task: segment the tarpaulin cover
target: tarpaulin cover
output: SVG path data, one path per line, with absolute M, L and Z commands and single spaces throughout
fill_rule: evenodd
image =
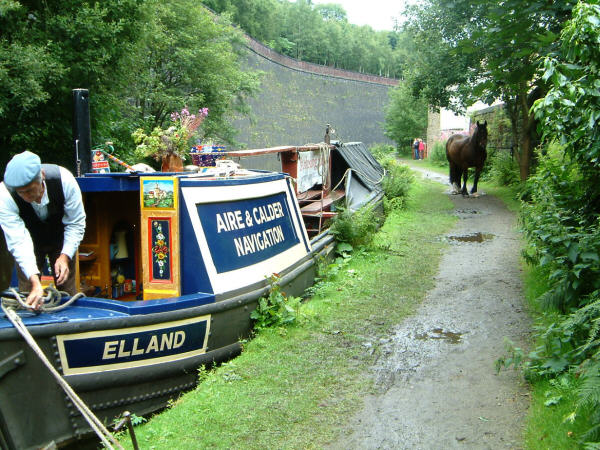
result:
M 344 175 L 347 169 L 351 169 L 346 176 L 345 184 L 346 196 L 346 206 L 351 209 L 355 210 L 368 203 L 374 198 L 382 194 L 382 188 L 381 183 L 385 172 L 383 168 L 372 155 L 364 144 L 360 142 L 353 142 L 340 145 L 332 152 L 332 186 L 335 186 Z

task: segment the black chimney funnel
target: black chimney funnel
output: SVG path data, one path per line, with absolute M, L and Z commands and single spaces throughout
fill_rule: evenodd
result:
M 73 89 L 73 138 L 74 152 L 76 164 L 75 169 L 76 176 L 82 176 L 83 174 L 91 172 L 91 135 L 89 105 L 89 91 L 86 89 Z

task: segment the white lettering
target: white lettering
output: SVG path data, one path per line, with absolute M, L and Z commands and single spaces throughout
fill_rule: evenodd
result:
M 254 253 L 257 251 L 262 251 L 285 240 L 283 231 L 280 225 L 278 226 L 246 236 L 239 238 L 234 238 L 234 242 L 236 250 L 237 256 L 243 256 Z
M 119 347 L 118 356 L 120 358 L 130 356 L 131 352 L 129 351 L 125 351 L 124 346 L 125 348 L 125 340 L 121 340 L 119 343 Z
M 235 213 L 236 223 L 237 229 L 241 229 L 245 228 L 245 224 L 243 222 L 242 214 L 240 210 L 236 210 Z
M 170 333 L 166 333 L 162 334 L 161 341 L 160 351 L 163 351 L 166 347 L 166 349 L 170 349 L 172 348 L 173 338 L 173 334 L 172 332 Z
M 264 207 L 260 206 L 262 207 L 259 207 L 259 211 L 261 220 L 261 223 L 266 222 L 268 221 L 266 216 L 265 213 Z
M 109 342 L 105 342 L 104 350 L 103 354 L 102 359 L 112 359 L 116 358 L 116 354 L 113 352 L 116 352 L 116 348 L 119 342 L 120 341 L 107 341 Z
M 216 215 L 217 227 L 217 232 L 219 233 L 222 231 L 229 231 L 220 214 L 217 213 Z
M 175 349 L 181 347 L 185 341 L 186 335 L 185 337 L 185 332 L 181 330 L 175 332 L 174 340 L 173 345 L 173 349 Z
M 131 351 L 131 356 L 140 355 L 144 353 L 144 350 L 142 349 L 138 349 L 138 344 L 139 340 L 138 338 L 134 338 L 133 347 Z
M 243 244 L 240 238 L 234 238 L 234 243 L 236 248 L 237 256 L 245 255 L 245 252 Z
M 146 353 L 150 353 L 152 351 L 159 351 L 158 340 L 157 336 L 155 335 L 153 335 L 150 340 L 148 347 L 146 349 Z

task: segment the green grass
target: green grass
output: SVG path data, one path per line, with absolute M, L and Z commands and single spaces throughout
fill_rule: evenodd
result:
M 574 389 L 578 382 L 569 375 L 564 377 L 566 386 L 552 385 L 547 381 L 539 381 L 534 384 L 532 392 L 532 398 L 526 424 L 526 429 L 524 437 L 525 449 L 534 450 L 559 449 L 564 450 L 581 448 L 579 440 L 587 425 L 578 421 L 572 423 L 569 419 L 575 410 L 576 395 Z
M 531 385 L 531 401 L 525 426 L 524 439 L 524 447 L 529 450 L 564 449 L 576 449 L 581 448 L 580 442 L 584 433 L 591 425 L 576 410 L 578 379 L 572 372 L 559 377 L 556 381 L 550 381 L 543 379 L 534 381 Z M 523 263 L 525 296 L 531 313 L 537 324 L 547 328 L 551 323 L 556 322 L 558 313 L 548 313 L 544 314 L 542 309 L 536 300 L 548 288 L 547 279 L 542 270 L 528 266 Z M 569 419 L 575 412 L 577 420 L 573 422 Z M 552 399 L 557 399 L 557 404 L 547 404 Z
M 245 344 L 243 355 L 201 376 L 202 380 L 196 389 L 173 401 L 171 407 L 135 429 L 140 446 L 145 449 L 202 448 L 320 448 L 335 440 L 353 413 L 361 407 L 363 397 L 372 391 L 372 380 L 369 369 L 377 358 L 379 337 L 388 335 L 393 327 L 412 312 L 432 285 L 444 245 L 438 237 L 451 228 L 457 219 L 447 213 L 452 204 L 443 193 L 444 186 L 420 180 L 411 189 L 406 209 L 391 214 L 375 237 L 375 249 L 356 253 L 347 265 L 334 267 L 335 276 L 323 279 L 314 290 L 314 296 L 303 304 L 302 311 L 304 318 L 299 325 L 283 329 L 269 329 Z M 124 436 L 123 445 L 131 445 Z
M 478 191 L 484 191 L 489 194 L 497 197 L 501 199 L 511 211 L 517 213 L 520 209 L 520 203 L 517 197 L 520 187 L 519 185 L 507 186 L 499 186 L 492 182 L 480 181 L 478 184 Z M 403 159 L 402 162 L 410 166 L 430 170 L 433 172 L 449 176 L 449 171 L 448 166 L 441 166 L 427 159 L 418 161 Z M 473 169 L 470 169 L 470 176 L 468 182 L 468 188 L 471 189 L 473 178 Z

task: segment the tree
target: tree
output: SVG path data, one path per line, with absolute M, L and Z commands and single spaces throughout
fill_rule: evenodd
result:
M 71 167 L 74 159 L 71 143 L 72 99 L 71 90 L 78 87 L 88 88 L 93 93 L 92 108 L 123 87 L 119 64 L 130 50 L 140 27 L 137 0 L 109 0 L 91 5 L 86 2 L 77 0 L 65 1 L 49 0 L 44 2 L 11 2 L 7 9 L 5 2 L 0 12 L 0 86 L 0 157 L 4 163 L 15 153 L 28 149 L 38 152 L 45 161 L 61 163 Z M 95 114 L 94 124 L 103 119 Z
M 449 107 L 457 111 L 479 99 L 490 105 L 495 99 L 501 99 L 506 103 L 513 127 L 513 135 L 518 143 L 517 154 L 519 161 L 521 178 L 525 179 L 529 173 L 533 148 L 532 137 L 535 130 L 535 122 L 530 110 L 533 101 L 545 92 L 545 82 L 540 76 L 539 57 L 555 51 L 556 39 L 561 27 L 568 18 L 575 1 L 549 2 L 542 0 L 507 0 L 500 3 L 489 0 L 456 0 L 451 3 L 441 0 L 428 0 L 410 9 L 411 19 L 407 21 L 406 29 L 414 35 L 419 50 L 413 87 L 415 94 L 424 94 L 433 107 Z
M 171 113 L 187 106 L 190 110 L 208 106 L 210 112 L 204 126 L 210 136 L 229 142 L 234 139 L 234 129 L 226 122 L 231 111 L 244 108 L 244 98 L 258 87 L 255 75 L 243 72 L 239 66 L 238 57 L 234 47 L 241 44 L 241 37 L 225 23 L 217 21 L 200 5 L 192 0 L 179 0 L 166 3 L 158 0 L 147 3 L 152 12 L 152 18 L 147 24 L 135 52 L 137 75 L 130 86 L 130 93 L 135 113 L 148 132 L 156 126 L 162 126 L 170 120 Z
M 168 119 L 170 112 L 186 106 L 210 108 L 207 130 L 215 137 L 230 143 L 234 138 L 234 131 L 228 120 L 232 111 L 245 109 L 244 98 L 256 88 L 256 76 L 242 71 L 239 65 L 241 36 L 224 21 L 215 21 L 213 16 L 200 5 L 190 0 L 107 0 L 92 2 L 81 0 L 47 0 L 43 2 L 0 2 L 0 163 L 5 162 L 15 153 L 28 149 L 39 153 L 43 160 L 73 167 L 72 128 L 72 88 L 89 88 L 93 144 L 113 140 L 117 152 L 126 153 L 134 147 L 131 132 L 140 127 L 147 129 Z
M 410 91 L 408 84 L 402 83 L 390 92 L 390 102 L 386 110 L 385 119 L 385 135 L 397 143 L 399 148 L 410 145 L 415 137 L 422 137 L 426 136 L 427 126 L 428 106 L 425 98 L 415 98 Z
M 334 3 L 329 3 L 325 4 L 319 4 L 315 6 L 315 10 L 327 21 L 347 22 L 347 14 L 345 10 L 341 5 Z
M 540 127 L 546 142 L 558 141 L 563 147 L 567 155 L 577 162 L 586 194 L 581 200 L 587 205 L 580 208 L 580 212 L 587 212 L 589 221 L 595 224 L 600 207 L 600 188 L 597 181 L 600 167 L 600 135 L 598 129 L 600 117 L 600 51 L 597 44 L 600 39 L 600 5 L 595 1 L 579 2 L 573 14 L 573 18 L 563 30 L 560 41 L 562 45 L 560 53 L 546 57 L 543 62 L 544 72 L 542 78 L 549 83 L 550 88 L 545 97 L 536 101 L 533 109 L 540 122 Z

